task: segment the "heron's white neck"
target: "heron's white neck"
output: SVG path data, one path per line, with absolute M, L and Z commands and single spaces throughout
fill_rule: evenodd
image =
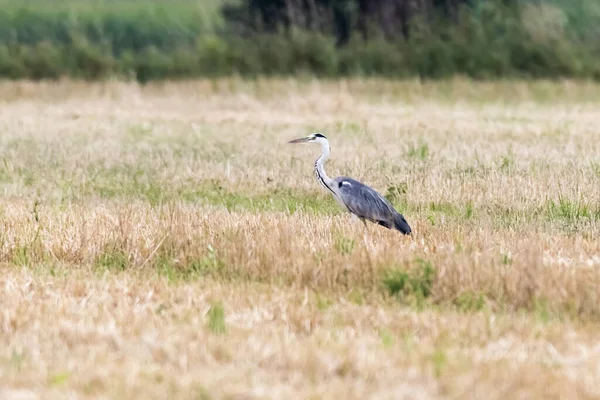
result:
M 330 155 L 330 147 L 327 139 L 322 138 L 318 138 L 317 141 L 321 144 L 322 154 L 315 162 L 315 174 L 318 180 L 328 189 L 333 192 L 332 185 L 332 181 L 327 175 L 324 170 L 324 164 L 328 159 Z

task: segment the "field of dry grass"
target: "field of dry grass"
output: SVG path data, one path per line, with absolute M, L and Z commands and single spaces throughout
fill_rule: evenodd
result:
M 273 81 L 246 82 L 234 79 L 214 82 L 186 82 L 143 87 L 125 83 L 0 83 L 0 288 L 0 397 L 13 399 L 56 398 L 179 398 L 183 399 L 378 398 L 594 398 L 599 396 L 600 362 L 600 240 L 600 143 L 598 136 L 600 86 L 580 83 L 476 83 L 459 80 L 443 83 L 364 81 L 325 82 Z M 330 176 L 348 175 L 373 186 L 392 201 L 413 227 L 413 238 L 369 224 L 371 247 L 364 246 L 362 225 L 351 220 L 316 181 L 311 168 L 320 150 L 317 145 L 291 146 L 285 142 L 317 130 L 329 136 L 333 155 L 326 168 Z

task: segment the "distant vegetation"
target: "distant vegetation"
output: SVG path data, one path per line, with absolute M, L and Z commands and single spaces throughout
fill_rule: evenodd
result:
M 57 78 L 62 76 L 95 79 L 117 76 L 145 81 L 203 76 L 211 77 L 238 74 L 245 76 L 307 74 L 331 77 L 353 75 L 370 76 L 440 78 L 461 74 L 480 79 L 511 77 L 555 78 L 559 77 L 600 78 L 600 2 L 593 0 L 432 0 L 421 2 L 406 0 L 246 0 L 236 3 L 214 0 L 174 0 L 166 2 L 135 0 L 56 0 L 51 3 L 40 0 L 18 2 L 0 1 L 0 76 L 10 78 Z

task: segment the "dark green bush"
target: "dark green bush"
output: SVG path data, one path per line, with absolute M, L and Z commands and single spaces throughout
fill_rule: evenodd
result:
M 294 28 L 272 32 L 245 32 L 225 26 L 218 14 L 218 0 L 174 0 L 168 4 L 134 0 L 84 2 L 73 0 L 11 2 L 0 0 L 0 78 L 54 79 L 63 76 L 94 80 L 112 76 L 134 78 L 142 82 L 154 80 L 238 74 L 244 76 L 310 74 L 327 77 L 356 75 L 367 76 L 442 78 L 458 74 L 480 79 L 512 77 L 554 78 L 561 77 L 600 78 L 600 6 L 589 5 L 591 0 L 572 0 L 587 6 L 578 8 L 565 0 L 548 0 L 539 7 L 524 2 L 519 8 L 504 6 L 502 1 L 479 1 L 477 6 L 461 8 L 451 19 L 443 16 L 415 16 L 410 22 L 410 37 L 386 41 L 382 35 L 371 35 L 367 41 L 356 33 L 342 46 L 337 46 L 335 35 L 322 30 L 307 31 Z

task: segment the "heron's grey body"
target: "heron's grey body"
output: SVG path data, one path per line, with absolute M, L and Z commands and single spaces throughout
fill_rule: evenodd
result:
M 411 234 L 411 229 L 403 215 L 397 212 L 394 208 L 386 199 L 373 189 L 351 178 L 345 177 L 339 177 L 332 180 L 338 184 L 339 196 L 349 212 L 350 212 L 358 217 L 383 226 L 389 229 L 395 229 L 405 234 Z
M 315 174 L 320 183 L 327 189 L 328 189 L 341 206 L 364 222 L 366 220 L 383 226 L 389 229 L 394 229 L 406 234 L 411 234 L 411 229 L 409 225 L 402 214 L 398 213 L 390 203 L 376 191 L 370 187 L 349 177 L 342 176 L 332 179 L 328 177 L 324 170 L 324 164 L 327 160 L 330 154 L 330 148 L 326 137 L 319 133 L 315 133 L 305 138 L 292 141 L 290 143 L 313 142 L 320 142 L 322 149 L 322 154 L 315 163 Z

